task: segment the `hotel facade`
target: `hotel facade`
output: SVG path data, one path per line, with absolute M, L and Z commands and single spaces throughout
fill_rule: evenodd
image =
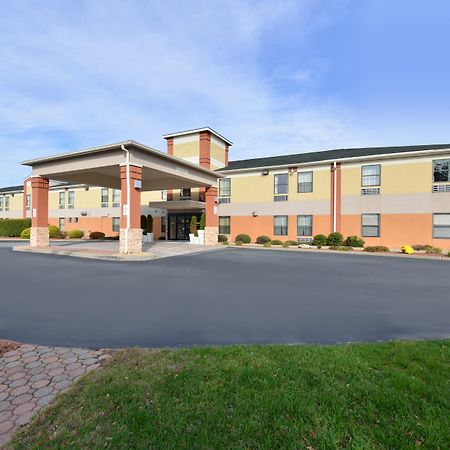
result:
M 167 153 L 173 157 L 218 173 L 218 191 L 214 201 L 214 212 L 218 217 L 219 234 L 226 234 L 232 240 L 240 233 L 249 234 L 254 242 L 259 235 L 266 235 L 273 239 L 310 242 L 313 236 L 338 231 L 345 236 L 354 235 L 362 237 L 368 245 L 380 245 L 399 249 L 402 245 L 429 244 L 450 251 L 450 145 L 422 145 L 418 146 L 344 149 L 261 158 L 229 161 L 229 154 L 232 142 L 210 128 L 202 128 L 163 136 L 167 142 Z M 75 180 L 69 181 L 50 180 L 48 199 L 48 222 L 66 231 L 78 228 L 86 233 L 100 231 L 109 236 L 120 234 L 121 226 L 121 190 L 102 187 L 100 182 L 80 183 Z M 191 215 L 199 217 L 205 208 L 206 188 L 171 188 L 163 190 L 141 191 L 141 215 L 153 217 L 154 239 L 187 240 Z M 31 218 L 33 205 L 31 179 L 25 179 L 23 185 L 0 188 L 0 218 Z

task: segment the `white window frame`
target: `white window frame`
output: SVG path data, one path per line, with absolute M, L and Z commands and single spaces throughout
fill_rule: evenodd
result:
M 434 213 L 433 216 L 433 239 L 450 239 L 450 213 Z M 444 216 L 448 216 L 448 222 L 444 224 L 440 224 L 436 225 L 434 220 L 438 217 L 442 217 Z M 436 233 L 436 229 L 448 229 L 447 231 L 447 235 L 445 236 L 437 236 Z
M 381 215 L 378 213 L 363 213 L 365 214 L 361 214 L 361 236 L 364 237 L 370 237 L 379 238 L 381 235 Z M 364 223 L 364 219 L 368 219 L 370 215 L 372 217 L 377 217 L 377 225 L 365 225 Z M 370 234 L 365 233 L 365 228 L 373 228 L 377 229 L 377 233 L 376 235 Z
M 312 193 L 313 191 L 314 178 L 313 171 L 299 171 L 297 175 L 297 192 L 300 193 Z M 303 181 L 304 182 L 300 181 L 300 176 L 305 175 L 310 173 L 311 181 L 307 182 Z

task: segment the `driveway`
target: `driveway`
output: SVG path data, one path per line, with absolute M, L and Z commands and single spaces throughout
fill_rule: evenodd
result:
M 76 259 L 50 255 L 13 253 L 8 243 L 0 243 L 0 337 L 37 344 L 86 347 L 167 346 L 243 343 L 322 343 L 446 337 L 450 335 L 450 263 L 444 261 L 348 255 L 235 249 L 136 263 L 123 263 Z

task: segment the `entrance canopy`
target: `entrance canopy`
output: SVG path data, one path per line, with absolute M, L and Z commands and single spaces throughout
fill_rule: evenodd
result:
M 142 191 L 148 191 L 172 189 L 217 186 L 218 179 L 224 176 L 219 172 L 213 171 L 159 151 L 131 140 L 98 147 L 25 161 L 21 164 L 32 167 L 32 177 L 41 177 L 54 180 L 117 189 L 121 189 L 120 167 L 126 165 L 126 152 L 124 148 L 129 151 L 130 162 L 132 166 L 142 167 Z

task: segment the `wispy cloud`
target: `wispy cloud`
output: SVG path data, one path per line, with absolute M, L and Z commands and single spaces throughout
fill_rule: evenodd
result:
M 21 159 L 131 138 L 164 150 L 163 133 L 207 125 L 217 129 L 236 143 L 231 156 L 236 159 L 264 155 L 299 152 L 324 148 L 364 144 L 371 135 L 362 120 L 363 114 L 330 90 L 318 95 L 317 86 L 330 68 L 322 55 L 310 55 L 307 59 L 303 49 L 312 33 L 327 27 L 349 2 L 342 0 L 333 3 L 309 0 L 260 1 L 254 0 L 181 1 L 47 0 L 3 2 L 0 18 L 0 184 L 16 183 L 27 173 L 17 165 Z

